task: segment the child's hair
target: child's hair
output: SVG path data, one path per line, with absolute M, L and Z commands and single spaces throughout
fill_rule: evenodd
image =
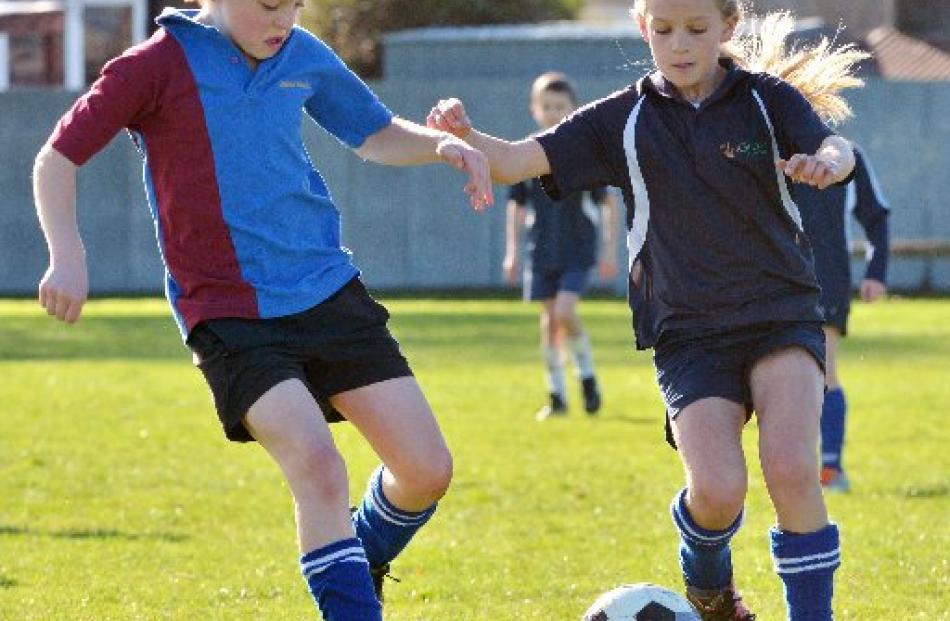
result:
M 532 100 L 536 99 L 539 95 L 545 92 L 553 92 L 565 94 L 570 98 L 572 102 L 576 105 L 577 101 L 576 91 L 570 80 L 566 74 L 554 71 L 550 71 L 543 74 L 536 78 L 532 86 L 531 94 Z
M 784 80 L 799 90 L 826 121 L 837 124 L 853 115 L 850 105 L 839 93 L 843 89 L 863 86 L 864 81 L 854 75 L 855 65 L 871 56 L 851 44 L 835 47 L 834 42 L 824 37 L 815 45 L 789 48 L 787 40 L 794 29 L 795 21 L 790 12 L 775 12 L 754 20 L 756 28 L 752 28 L 745 34 L 738 34 L 720 48 L 723 56 L 733 59 L 738 65 L 750 71 L 770 73 Z M 712 0 L 725 20 L 735 16 L 740 23 L 747 13 L 743 0 Z M 646 0 L 635 0 L 633 11 L 635 15 L 644 16 L 646 9 Z

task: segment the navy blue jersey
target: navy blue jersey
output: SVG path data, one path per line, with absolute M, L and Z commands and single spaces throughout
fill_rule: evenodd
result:
M 560 124 L 537 137 L 548 158 L 553 173 L 541 179 L 552 199 L 606 184 L 621 188 L 626 206 L 630 265 L 629 298 L 639 349 L 651 347 L 665 330 L 714 330 L 774 321 L 821 321 L 819 291 L 813 267 L 811 248 L 802 230 L 801 216 L 774 161 L 798 153 L 815 153 L 831 132 L 799 91 L 773 75 L 747 72 L 724 60 L 727 75 L 721 85 L 698 108 L 683 99 L 658 71 L 629 87 L 577 110 Z
M 554 271 L 578 268 L 588 269 L 596 264 L 598 213 L 589 213 L 589 208 L 585 206 L 583 193 L 574 193 L 559 201 L 552 200 L 535 179 L 517 184 L 510 188 L 509 198 L 520 206 L 528 206 L 533 211 L 528 220 L 527 237 L 527 252 L 533 270 Z M 599 187 L 591 190 L 590 198 L 598 206 L 606 199 L 606 189 Z
M 801 184 L 794 184 L 791 190 L 796 203 L 801 206 L 804 229 L 813 248 L 817 277 L 822 290 L 821 303 L 829 314 L 836 315 L 848 308 L 851 290 L 850 253 L 850 226 L 852 214 L 864 230 L 871 249 L 871 256 L 866 269 L 866 278 L 885 282 L 889 256 L 888 205 L 880 189 L 873 171 L 863 153 L 855 148 L 856 166 L 853 180 L 845 186 L 834 186 L 824 190 Z

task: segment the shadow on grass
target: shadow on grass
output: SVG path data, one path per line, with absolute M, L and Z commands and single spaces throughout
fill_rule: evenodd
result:
M 159 532 L 155 533 L 129 533 L 113 529 L 71 529 L 51 531 L 38 530 L 16 526 L 0 525 L 0 537 L 6 536 L 33 537 L 47 537 L 56 539 L 85 540 L 160 541 L 175 543 L 179 543 L 189 540 L 189 536 L 176 533 Z
M 902 487 L 899 491 L 899 495 L 912 499 L 918 499 L 941 498 L 950 496 L 950 484 L 934 484 L 936 485 L 924 486 L 909 485 Z
M 10 589 L 18 586 L 18 582 L 16 580 L 0 575 L 0 589 Z

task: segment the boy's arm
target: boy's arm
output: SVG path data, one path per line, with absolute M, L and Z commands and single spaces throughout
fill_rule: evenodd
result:
M 499 183 L 510 185 L 529 179 L 551 174 L 551 166 L 546 153 L 538 141 L 530 137 L 513 143 L 475 130 L 460 100 L 454 98 L 440 101 L 430 112 L 427 119 L 427 125 L 450 133 L 464 140 L 485 154 L 491 166 L 492 179 Z
M 507 282 L 514 285 L 517 281 L 519 264 L 519 241 L 526 217 L 524 206 L 513 200 L 508 200 L 506 215 L 506 250 L 503 265 L 504 274 Z
M 481 210 L 494 203 L 488 162 L 483 154 L 463 141 L 445 132 L 430 129 L 403 119 L 394 118 L 392 123 L 368 137 L 355 151 L 361 158 L 381 164 L 397 166 L 407 166 L 445 162 L 467 173 L 469 178 L 465 188 L 474 209 Z
M 617 251 L 617 224 L 618 204 L 614 193 L 607 189 L 601 204 L 601 218 L 602 240 L 599 264 L 599 274 L 602 280 L 612 280 L 616 275 L 618 270 L 616 261 Z
M 34 196 L 38 217 L 49 248 L 50 264 L 39 285 L 39 301 L 49 315 L 73 324 L 78 319 L 88 295 L 88 279 L 85 253 L 78 227 L 75 204 L 76 192 L 76 165 L 47 144 L 41 149 L 36 158 L 33 173 Z

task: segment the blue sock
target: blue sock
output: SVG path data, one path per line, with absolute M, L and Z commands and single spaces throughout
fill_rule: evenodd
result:
M 364 550 L 357 538 L 348 538 L 307 553 L 300 560 L 302 574 L 317 605 L 326 621 L 382 621 L 381 606 L 375 595 Z
M 743 513 L 727 528 L 721 531 L 707 530 L 697 525 L 690 516 L 686 504 L 687 489 L 685 488 L 675 496 L 671 505 L 671 511 L 674 523 L 680 533 L 680 562 L 686 584 L 704 590 L 722 590 L 731 584 L 733 572 L 729 543 L 742 524 Z
M 814 533 L 800 534 L 786 532 L 774 527 L 770 530 L 772 554 L 777 572 L 784 583 L 789 621 L 832 621 L 833 574 L 840 564 L 839 532 L 836 524 L 832 523 Z
M 361 504 L 353 515 L 353 521 L 356 534 L 364 546 L 367 558 L 371 567 L 376 567 L 392 561 L 406 546 L 418 530 L 429 520 L 436 510 L 436 504 L 421 512 L 408 512 L 396 507 L 385 497 L 382 487 L 383 466 L 379 466 L 370 477 L 368 488 Z
M 821 423 L 821 453 L 823 466 L 832 467 L 838 470 L 842 470 L 842 455 L 845 433 L 846 403 L 844 392 L 840 387 L 826 392 L 822 408 Z

